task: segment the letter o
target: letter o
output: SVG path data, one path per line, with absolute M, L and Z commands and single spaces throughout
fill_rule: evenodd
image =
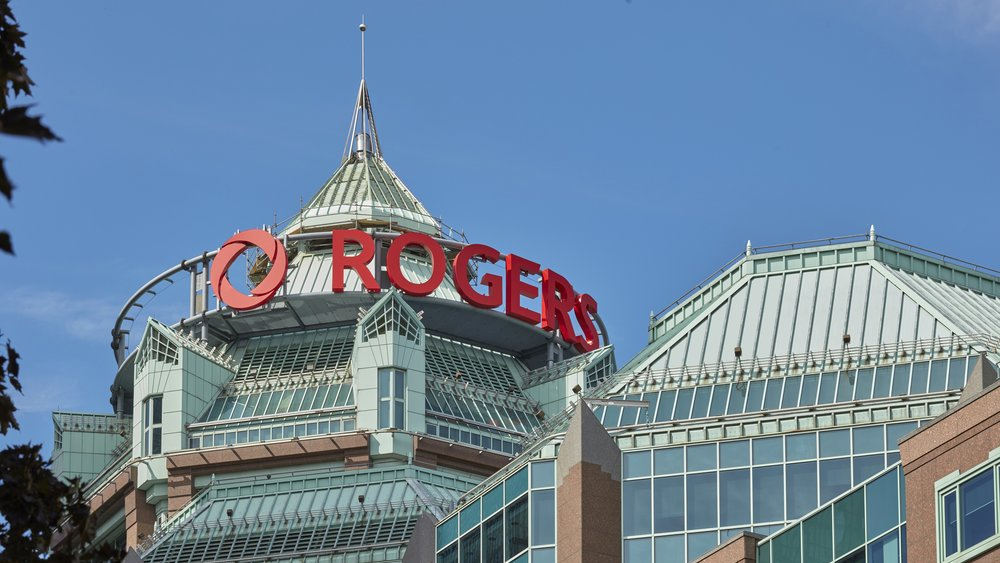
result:
M 387 252 L 386 259 L 386 268 L 389 279 L 392 284 L 408 295 L 421 296 L 430 295 L 440 284 L 444 277 L 446 260 L 443 249 L 434 239 L 423 233 L 408 232 L 401 235 L 393 240 Z M 421 247 L 429 254 L 431 261 L 431 275 L 426 281 L 417 283 L 409 280 L 404 276 L 401 266 L 401 256 L 404 249 L 412 245 Z

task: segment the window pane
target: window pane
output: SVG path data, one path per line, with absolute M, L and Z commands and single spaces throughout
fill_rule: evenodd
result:
M 641 479 L 643 480 L 627 481 L 623 483 L 622 488 L 623 501 L 622 502 L 623 534 L 627 536 L 646 534 L 650 533 L 651 523 L 651 496 L 649 479 Z
M 797 563 L 801 562 L 801 555 L 800 526 L 796 526 L 775 537 L 771 542 L 772 556 L 773 561 L 783 563 Z
M 753 463 L 756 465 L 770 463 L 781 462 L 783 445 L 781 437 L 766 438 L 754 439 L 752 443 L 753 451 Z
M 720 526 L 747 525 L 751 523 L 750 516 L 750 471 L 746 469 L 723 471 L 719 474 L 720 512 Z
M 943 391 L 947 385 L 947 360 L 936 360 L 931 362 L 930 373 L 930 379 L 928 388 L 928 392 L 932 392 Z
M 675 536 L 658 537 L 654 539 L 655 555 L 654 563 L 685 563 L 684 548 L 684 535 L 673 535 Z
M 717 536 L 717 532 L 707 532 L 688 534 L 688 560 L 691 561 L 696 559 L 711 549 L 718 545 Z
M 840 430 L 824 431 L 819 433 L 819 444 L 821 457 L 830 457 L 841 456 L 850 454 L 850 443 L 851 437 L 849 428 Z
M 405 372 L 401 370 L 392 370 L 394 381 L 394 398 L 402 398 L 405 393 L 405 383 L 404 376 Z
M 719 463 L 722 468 L 747 466 L 750 465 L 749 444 L 749 440 L 739 440 L 741 441 L 725 442 L 719 444 Z
M 874 371 L 870 368 L 858 370 L 856 378 L 856 385 L 855 400 L 871 399 Z
M 833 505 L 834 515 L 834 534 L 835 556 L 840 557 L 849 553 L 863 543 L 865 531 L 864 508 L 864 490 L 859 490 L 842 499 Z
M 993 469 L 990 469 L 959 486 L 960 501 L 962 540 L 961 545 L 962 549 L 968 549 L 995 534 L 995 493 Z
M 459 514 L 460 518 L 460 528 L 459 533 L 463 534 L 468 531 L 473 527 L 477 526 L 481 521 L 481 516 L 480 509 L 481 501 L 477 499 L 476 501 L 471 503 L 461 510 Z
M 817 507 L 817 471 L 816 462 L 808 462 L 804 463 L 787 464 L 787 490 L 788 494 L 787 505 L 787 519 L 791 520 L 799 518 Z
M 647 451 L 631 452 L 623 454 L 623 469 L 625 478 L 644 477 L 650 475 L 650 451 L 646 450 Z
M 826 503 L 851 488 L 851 461 L 848 457 L 838 459 L 820 461 L 820 503 Z
M 817 404 L 829 404 L 834 402 L 836 386 L 837 376 L 835 372 L 821 374 L 819 396 Z
M 687 446 L 687 471 L 693 471 L 716 469 L 716 444 L 703 444 L 705 445 Z
M 478 528 L 460 539 L 460 563 L 480 563 L 480 531 Z
M 437 558 L 437 563 L 458 563 L 458 545 L 457 543 L 438 553 Z
M 626 540 L 624 548 L 624 563 L 649 563 L 652 559 L 651 538 L 643 538 L 641 539 Z
M 392 426 L 395 428 L 405 428 L 405 416 L 404 403 L 401 401 L 393 401 L 394 407 L 394 419 L 392 422 Z
M 866 511 L 868 540 L 873 539 L 899 524 L 899 507 L 897 473 L 894 471 L 882 476 L 866 486 L 867 507 Z
M 685 388 L 678 391 L 677 401 L 673 415 L 671 420 L 684 420 L 689 418 L 694 390 L 691 388 Z
M 801 392 L 800 406 L 811 406 L 816 404 L 817 390 L 818 392 L 819 377 L 815 374 L 803 376 Z
M 532 563 L 555 563 L 555 548 L 543 548 L 539 549 L 532 549 L 531 558 Z
M 532 491 L 531 496 L 531 531 L 532 545 L 547 545 L 555 543 L 555 522 L 554 489 Z M 649 519 L 648 508 L 646 518 Z M 648 500 L 645 506 L 649 507 Z M 648 493 L 648 480 L 647 482 L 647 495 Z
M 390 370 L 382 368 L 378 372 L 378 395 L 380 399 L 389 398 L 390 386 Z
M 162 453 L 162 428 L 158 427 L 155 427 L 151 429 L 152 435 L 152 445 L 151 454 L 158 454 Z
M 162 396 L 152 398 L 152 424 L 162 424 Z
M 792 408 L 798 406 L 798 397 L 801 380 L 801 376 L 786 377 L 781 405 L 781 408 Z
M 956 552 L 958 543 L 957 540 L 957 493 L 953 492 L 944 497 L 944 510 L 945 554 L 950 555 Z
M 745 412 L 749 413 L 756 412 L 761 410 L 764 394 L 764 381 L 757 380 L 750 383 L 748 389 L 748 397 L 746 405 Z
M 451 542 L 457 537 L 458 531 L 458 518 L 457 515 L 448 519 L 437 527 L 437 548 L 439 549 Z
M 763 410 L 773 410 L 780 407 L 781 392 L 783 380 L 780 378 L 768 380 L 764 400 Z
M 950 360 L 950 364 L 947 389 L 951 390 L 957 390 L 964 387 L 966 370 L 965 370 L 966 358 L 957 358 Z
M 554 486 L 554 479 L 555 461 L 532 462 L 530 466 L 531 476 L 531 488 L 537 488 L 550 487 Z M 647 466 L 648 464 L 648 454 L 647 456 Z
M 872 395 L 873 398 L 881 398 L 889 396 L 890 392 L 893 368 L 890 366 L 876 368 L 874 388 Z M 905 393 L 905 386 L 904 388 L 904 395 Z
M 755 523 L 760 523 L 776 521 L 783 521 L 784 497 L 783 466 L 770 466 L 753 468 L 753 518 Z
M 653 455 L 654 461 L 654 472 L 658 475 L 671 474 L 683 472 L 684 454 L 684 450 L 682 446 L 675 448 L 671 448 L 655 450 Z
M 893 375 L 892 390 L 891 394 L 894 396 L 902 396 L 908 393 L 910 381 L 910 373 L 911 365 L 909 364 L 895 366 Z M 887 368 L 878 368 L 881 369 L 889 369 Z
M 832 533 L 832 509 L 828 507 L 804 521 L 802 527 L 803 563 L 829 563 L 832 559 L 833 538 Z
M 887 441 L 887 450 L 899 450 L 899 442 L 902 437 L 918 428 L 917 421 L 886 425 Z
M 711 389 L 710 385 L 696 388 L 693 408 L 691 414 L 691 418 L 702 418 L 707 416 L 708 412 Z
M 883 426 L 879 425 L 853 429 L 854 447 L 854 454 L 880 452 L 885 450 L 883 431 Z
M 680 476 L 653 479 L 654 505 L 653 511 L 654 529 L 656 533 L 680 531 L 684 529 L 684 478 Z
M 503 486 L 498 486 L 488 491 L 483 497 L 482 510 L 483 516 L 488 516 L 502 507 L 504 503 L 503 494 Z
M 859 456 L 854 457 L 854 484 L 856 485 L 860 483 L 884 469 L 884 460 L 882 454 L 875 454 L 877 455 Z
M 851 401 L 853 398 L 854 384 L 856 379 L 856 370 L 840 371 L 838 378 L 838 384 L 836 400 L 838 402 L 842 402 Z
M 747 385 L 743 382 L 732 385 L 730 393 L 727 414 L 743 414 L 744 404 L 746 400 L 747 389 Z
M 928 388 L 928 382 L 929 366 L 928 362 L 920 362 L 912 364 L 910 394 L 917 394 L 926 393 Z
M 790 435 L 786 437 L 786 460 L 793 461 L 809 459 L 816 459 L 816 434 L 811 433 L 806 434 Z
M 506 529 L 505 556 L 509 559 L 528 547 L 528 498 L 525 496 L 515 502 L 509 505 L 505 511 L 506 515 Z
M 504 544 L 503 529 L 503 513 L 501 512 L 485 522 L 482 528 L 483 563 L 501 563 L 504 561 L 503 548 Z
M 635 425 L 638 419 L 639 409 L 638 407 L 625 407 L 623 409 L 620 421 L 620 426 L 631 426 Z M 641 398 L 641 394 L 632 394 L 624 396 L 626 401 L 637 401 Z
M 672 413 L 676 391 L 672 390 L 671 390 L 661 392 L 659 403 L 656 413 L 655 422 L 661 422 L 669 420 Z
M 868 548 L 868 563 L 899 563 L 899 539 L 897 530 L 871 543 Z
M 687 529 L 713 528 L 717 526 L 716 506 L 717 502 L 717 492 L 716 473 L 691 474 L 687 476 L 687 492 L 688 522 Z
M 505 480 L 505 486 L 506 492 L 505 494 L 506 502 L 509 502 L 518 497 L 528 489 L 528 468 L 524 467 L 516 473 Z

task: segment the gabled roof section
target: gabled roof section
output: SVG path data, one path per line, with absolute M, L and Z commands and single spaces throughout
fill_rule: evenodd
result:
M 624 367 L 622 372 L 670 370 L 740 361 L 746 363 L 806 357 L 849 347 L 880 348 L 894 343 L 957 338 L 970 345 L 981 335 L 1000 335 L 1000 273 L 872 234 L 865 236 L 830 240 L 828 244 L 809 246 L 793 245 L 748 252 L 650 324 L 650 344 Z

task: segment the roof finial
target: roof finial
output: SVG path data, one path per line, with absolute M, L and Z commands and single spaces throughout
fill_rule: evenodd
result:
M 876 234 L 874 225 L 873 224 L 870 226 L 869 235 L 869 241 L 873 243 L 876 239 Z
M 344 158 L 364 158 L 367 153 L 380 158 L 382 155 L 365 78 L 365 33 L 367 28 L 363 17 L 359 29 L 361 33 L 361 44 L 362 76 L 348 137 L 345 143 Z
M 746 245 L 745 252 L 745 254 L 748 258 L 752 253 L 753 248 L 751 242 L 748 238 Z
M 364 15 L 362 15 L 362 22 L 359 27 L 361 34 L 361 52 L 362 72 L 361 70 L 362 77 L 362 81 L 366 80 L 365 79 L 365 36 L 366 26 L 364 20 Z

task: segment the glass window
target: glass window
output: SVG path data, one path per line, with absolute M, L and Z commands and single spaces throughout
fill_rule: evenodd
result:
M 481 517 L 480 510 L 481 502 L 479 499 L 469 504 L 459 512 L 460 522 L 460 528 L 459 533 L 463 534 L 472 528 L 478 525 L 481 521 Z
M 902 437 L 916 429 L 918 425 L 914 420 L 913 422 L 908 422 L 886 425 L 887 443 L 886 445 L 888 450 L 899 450 L 899 442 Z
M 834 515 L 834 535 L 835 557 L 839 558 L 851 552 L 863 543 L 865 538 L 864 500 L 864 490 L 862 489 L 850 494 L 833 505 Z
M 684 535 L 675 535 L 654 538 L 654 543 L 655 551 L 653 563 L 685 563 Z
M 805 520 L 802 525 L 803 563 L 829 563 L 833 557 L 832 550 L 833 546 L 832 525 L 832 509 L 828 507 Z
M 653 455 L 654 463 L 654 474 L 661 475 L 679 473 L 683 472 L 684 456 L 684 451 L 683 447 L 675 447 L 655 450 Z
M 869 540 L 873 539 L 899 524 L 899 509 L 897 472 L 893 471 L 882 476 L 865 486 L 867 502 L 866 504 L 867 536 Z
M 728 526 L 747 525 L 751 523 L 750 516 L 750 470 L 746 469 L 719 472 L 719 482 L 720 526 Z
M 642 400 L 648 402 L 649 407 L 643 407 L 639 409 L 638 423 L 643 424 L 652 422 L 654 413 L 656 412 L 658 402 L 660 395 L 659 393 L 651 393 L 647 392 L 642 395 Z M 525 430 L 530 431 L 531 427 L 530 426 Z
M 929 362 L 917 362 L 912 365 L 910 389 L 910 394 L 919 394 L 926 393 L 928 389 L 929 369 Z
M 733 384 L 730 393 L 727 411 L 728 414 L 739 414 L 743 413 L 744 406 L 746 399 L 747 391 L 747 387 L 746 383 L 741 382 Z
M 907 394 L 909 389 L 911 364 L 895 365 L 893 376 L 892 388 L 891 392 L 892 396 L 903 396 Z M 878 368 L 881 369 L 889 369 L 887 368 Z
M 745 412 L 750 413 L 760 411 L 761 409 L 764 396 L 764 391 L 765 381 L 758 380 L 750 382 L 748 389 L 748 395 Z
M 694 390 L 693 388 L 685 388 L 679 390 L 677 396 L 677 400 L 672 420 L 684 420 L 690 418 L 690 413 Z
M 715 528 L 718 524 L 716 511 L 717 501 L 717 485 L 716 472 L 708 473 L 690 474 L 686 476 L 687 490 L 687 508 L 688 516 L 687 529 Z
M 786 470 L 787 484 L 787 519 L 791 520 L 799 518 L 817 507 L 817 469 L 816 462 L 789 463 Z
M 749 444 L 749 440 L 738 440 L 740 441 L 725 442 L 719 443 L 719 463 L 721 468 L 738 467 L 746 466 L 750 465 Z
M 658 422 L 669 421 L 672 413 L 676 391 L 674 390 L 669 390 L 661 392 L 655 419 Z
M 781 408 L 792 408 L 798 406 L 798 397 L 801 380 L 801 376 L 793 376 L 785 379 L 784 391 L 781 403 Z
M 789 461 L 812 459 L 816 458 L 816 433 L 806 433 L 786 436 L 786 459 Z
M 835 372 L 821 373 L 819 396 L 817 404 L 829 404 L 834 402 L 837 378 L 837 374 Z
M 484 522 L 482 529 L 482 557 L 483 563 L 502 563 L 504 560 L 504 532 L 503 528 L 504 520 L 504 514 L 501 512 Z
M 784 499 L 783 466 L 769 466 L 767 467 L 754 467 L 753 472 L 753 518 L 755 523 L 760 523 L 784 520 Z
M 891 390 L 893 368 L 890 366 L 886 366 L 877 368 L 875 374 L 875 381 L 872 396 L 874 398 L 880 398 L 889 397 Z M 904 388 L 904 395 L 905 393 L 905 386 Z
M 764 399 L 763 410 L 772 410 L 780 408 L 780 403 L 783 379 L 779 378 L 768 380 Z
M 528 547 L 528 497 L 525 496 L 510 504 L 505 510 L 506 516 L 506 529 L 505 556 L 508 560 Z
M 635 425 L 638 419 L 639 411 L 639 407 L 624 407 L 622 413 L 620 422 L 620 426 L 631 426 Z M 630 401 L 637 401 L 641 398 L 641 394 L 630 394 L 625 397 L 625 400 Z
M 945 546 L 945 555 L 947 556 L 955 553 L 958 549 L 957 516 L 957 492 L 952 492 L 944 497 L 944 524 Z
M 699 533 L 689 534 L 687 538 L 688 544 L 688 560 L 694 560 L 716 546 L 718 544 L 717 533 L 713 531 Z
M 672 477 L 663 477 L 654 479 L 653 484 L 654 502 L 653 509 L 654 529 L 655 533 L 679 531 L 684 530 L 684 476 L 674 476 Z
M 530 464 L 531 480 L 531 488 L 541 488 L 554 486 L 554 479 L 555 461 L 538 461 Z M 648 467 L 648 458 L 647 465 Z
M 651 495 L 649 479 L 643 479 L 623 482 L 622 487 L 623 503 L 622 501 L 623 534 L 627 536 L 646 534 L 650 533 L 651 523 Z
M 819 376 L 815 374 L 803 376 L 801 388 L 800 406 L 811 406 L 816 404 L 816 400 L 819 383 Z
M 704 386 L 696 388 L 695 393 L 694 403 L 691 414 L 691 418 L 702 418 L 707 416 L 712 388 L 711 386 Z
M 646 450 L 647 451 L 629 452 L 623 455 L 624 460 L 623 464 L 624 476 L 626 478 L 645 477 L 650 475 L 650 451 Z
M 437 526 L 437 548 L 440 549 L 455 539 L 458 533 L 458 518 L 457 515 L 451 517 L 443 523 Z
M 478 528 L 460 539 L 460 563 L 480 563 L 480 529 Z
M 899 550 L 899 539 L 897 530 L 869 544 L 867 563 L 897 563 L 900 561 Z
M 936 392 L 945 390 L 947 383 L 947 360 L 936 360 L 931 362 L 928 392 Z
M 874 373 L 872 368 L 858 370 L 856 378 L 856 383 L 855 400 L 865 400 L 871 398 Z
M 541 548 L 539 549 L 532 549 L 531 554 L 531 563 L 555 563 L 555 548 Z
M 531 545 L 550 545 L 555 543 L 555 489 L 550 489 L 534 491 L 531 494 Z M 647 482 L 647 495 L 648 493 L 648 480 Z M 649 506 L 647 498 L 647 507 Z M 649 516 L 647 513 L 647 521 Z
M 528 489 L 528 467 L 523 467 L 513 475 L 505 480 L 505 498 L 508 503 L 518 497 Z
M 876 455 L 854 456 L 854 484 L 858 484 L 879 472 L 885 468 L 883 454 L 874 454 Z
M 651 538 L 626 540 L 624 548 L 624 563 L 649 563 L 652 558 Z
M 727 401 L 729 392 L 730 384 L 715 385 L 712 397 L 709 413 L 712 416 L 720 416 L 726 414 Z
M 143 445 L 144 455 L 158 455 L 162 453 L 162 433 L 163 399 L 162 395 L 155 395 L 147 398 L 143 403 Z
M 824 431 L 819 433 L 819 445 L 821 457 L 833 457 L 847 455 L 851 454 L 851 436 L 849 428 L 839 430 Z
M 444 550 L 438 553 L 437 558 L 437 563 L 458 563 L 458 544 L 456 543 Z
M 838 385 L 836 398 L 836 402 L 844 402 L 851 401 L 853 397 L 854 387 L 856 379 L 856 370 L 840 371 L 838 378 Z
M 378 418 L 379 428 L 405 428 L 405 420 L 404 416 L 405 408 L 405 385 L 404 381 L 405 371 L 393 368 L 379 368 L 378 373 L 378 395 L 379 399 Z
M 775 437 L 754 439 L 752 442 L 753 452 L 753 463 L 756 465 L 780 462 L 782 461 L 782 453 L 783 446 L 782 441 L 782 437 L 779 436 Z
M 990 469 L 964 483 L 959 486 L 959 503 L 961 519 L 961 549 L 967 549 L 983 541 L 996 533 L 995 518 L 995 491 L 993 470 Z
M 966 358 L 955 358 L 950 360 L 950 364 L 949 371 L 947 388 L 950 390 L 958 390 L 965 386 L 965 381 L 966 369 L 965 371 Z
M 716 469 L 716 444 L 707 444 L 687 447 L 687 471 L 693 471 Z
M 800 526 L 795 526 L 774 537 L 771 543 L 772 554 L 772 558 L 775 562 L 788 563 L 797 563 L 801 562 L 801 553 Z
M 880 452 L 885 450 L 883 431 L 883 426 L 879 425 L 853 429 L 854 449 L 854 454 Z
M 851 487 L 851 461 L 848 457 L 838 459 L 820 461 L 820 503 L 826 503 L 846 491 Z

